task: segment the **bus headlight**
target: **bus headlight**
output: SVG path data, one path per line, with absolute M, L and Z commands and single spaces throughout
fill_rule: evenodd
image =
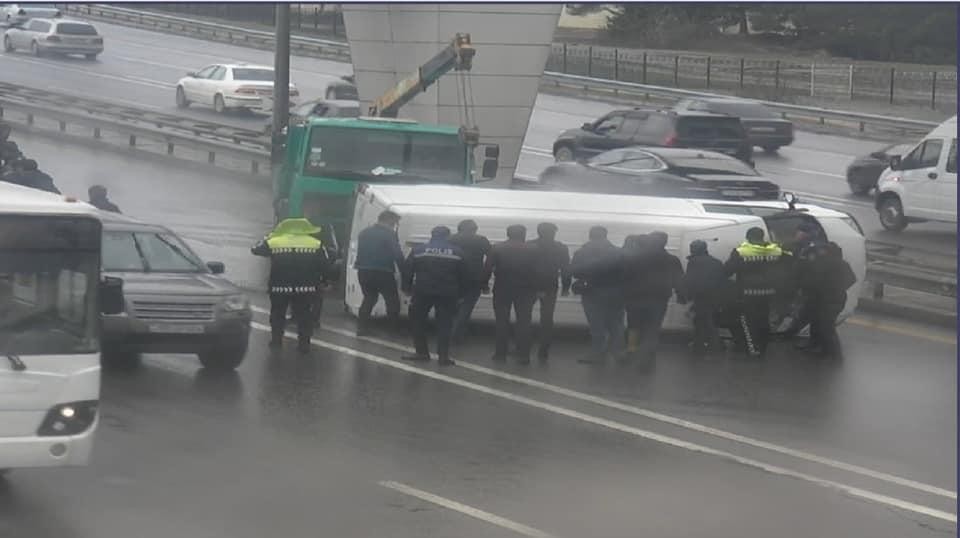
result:
M 245 310 L 249 307 L 249 301 L 247 297 L 241 294 L 242 295 L 235 295 L 227 296 L 222 303 L 225 311 L 234 312 Z
M 37 431 L 37 436 L 67 436 L 79 434 L 87 430 L 95 422 L 98 404 L 96 400 L 63 403 L 56 405 L 49 410 Z

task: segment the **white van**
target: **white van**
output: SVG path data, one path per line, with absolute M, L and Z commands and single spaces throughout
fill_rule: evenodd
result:
M 858 280 L 848 294 L 848 301 L 840 319 L 849 316 L 855 308 L 866 269 L 865 240 L 857 222 L 847 214 L 816 206 L 797 204 L 794 211 L 789 211 L 787 202 L 776 201 L 740 202 L 556 192 L 524 191 L 436 185 L 361 185 L 357 192 L 346 262 L 347 267 L 345 305 L 348 312 L 356 315 L 362 299 L 356 271 L 352 269 L 356 257 L 358 232 L 375 223 L 380 212 L 388 209 L 401 215 L 398 236 L 405 253 L 415 245 L 428 241 L 433 226 L 446 225 L 454 231 L 461 220 L 471 218 L 479 224 L 480 232 L 495 243 L 505 240 L 507 225 L 522 224 L 528 228 L 528 239 L 532 239 L 539 223 L 549 221 L 559 226 L 557 240 L 567 245 L 572 254 L 586 242 L 589 228 L 596 225 L 606 226 L 611 242 L 621 246 L 626 236 L 659 230 L 669 234 L 667 250 L 680 258 L 685 266 L 690 242 L 696 239 L 706 240 L 713 256 L 723 260 L 743 241 L 747 230 L 753 226 L 763 227 L 774 241 L 790 240 L 800 222 L 806 222 L 818 227 L 826 238 L 840 245 Z M 577 296 L 559 298 L 555 318 L 557 324 L 583 326 L 587 325 Z M 664 324 L 666 329 L 687 329 L 692 324 L 685 307 L 671 303 Z M 491 296 L 481 297 L 474 314 L 475 319 L 493 320 Z M 380 300 L 373 315 L 385 315 L 385 308 Z
M 957 117 L 955 116 L 933 130 L 918 144 L 902 158 L 894 157 L 890 165 L 880 176 L 877 186 L 876 206 L 881 224 L 888 230 L 901 231 L 911 222 L 938 221 L 952 223 L 957 223 Z

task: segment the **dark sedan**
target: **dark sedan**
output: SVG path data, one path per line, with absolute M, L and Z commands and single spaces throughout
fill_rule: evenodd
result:
M 694 149 L 638 147 L 631 147 L 608 151 L 583 162 L 559 162 L 545 169 L 535 181 L 516 180 L 512 188 L 558 190 L 572 192 L 582 192 L 706 199 L 743 200 L 775 200 L 780 198 L 780 189 L 776 184 L 759 174 L 755 169 L 732 157 L 720 153 Z
M 755 101 L 733 98 L 698 98 L 682 100 L 675 105 L 674 109 L 679 111 L 694 112 L 708 112 L 738 117 L 746 132 L 749 142 L 754 146 L 763 148 L 766 152 L 771 153 L 777 151 L 781 147 L 792 144 L 794 140 L 794 126 L 789 120 L 783 119 L 763 104 Z
M 865 156 L 858 157 L 848 166 L 846 176 L 848 184 L 852 193 L 860 195 L 866 194 L 876 187 L 880 175 L 889 166 L 891 158 L 895 156 L 902 156 L 909 152 L 915 144 L 911 143 L 903 144 L 899 143 L 886 146 Z

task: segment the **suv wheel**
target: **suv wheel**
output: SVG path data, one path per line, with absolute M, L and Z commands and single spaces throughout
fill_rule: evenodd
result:
M 190 103 L 185 96 L 185 92 L 182 86 L 178 86 L 176 90 L 176 103 L 177 107 L 183 109 L 188 107 Z
M 217 94 L 214 99 L 214 109 L 216 113 L 221 114 L 225 113 L 227 109 L 225 105 L 224 99 L 222 95 Z
M 896 232 L 901 231 L 906 228 L 907 224 L 906 218 L 903 212 L 902 204 L 899 198 L 895 195 L 886 195 L 880 201 L 877 208 L 879 217 L 881 224 L 885 229 Z
M 43 53 L 37 43 L 38 42 L 33 42 L 31 45 L 31 53 L 36 57 L 41 57 Z
M 554 157 L 557 162 L 567 162 L 574 161 L 575 159 L 573 147 L 566 145 L 562 145 L 557 147 L 554 151 Z
M 222 372 L 235 370 L 241 364 L 245 357 L 247 350 L 247 343 L 241 345 L 226 345 L 197 355 L 204 368 L 213 371 Z

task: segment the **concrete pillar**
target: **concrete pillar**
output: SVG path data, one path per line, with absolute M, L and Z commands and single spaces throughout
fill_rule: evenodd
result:
M 562 7 L 562 4 L 343 4 L 344 18 L 361 105 L 364 110 L 372 101 L 446 46 L 457 32 L 470 33 L 476 52 L 471 75 L 477 126 L 480 130 L 481 143 L 500 143 L 501 153 L 497 184 L 506 185 L 512 179 Z M 439 80 L 434 86 L 401 109 L 399 116 L 427 123 L 460 125 L 456 76 L 452 71 Z

